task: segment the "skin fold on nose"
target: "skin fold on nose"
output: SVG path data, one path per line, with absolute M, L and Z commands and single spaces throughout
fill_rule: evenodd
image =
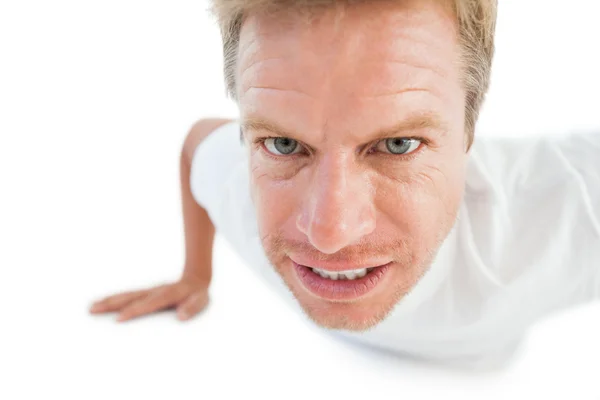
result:
M 375 230 L 375 211 L 371 191 L 365 177 L 359 172 L 352 171 L 345 163 L 328 163 L 331 165 L 324 165 L 315 173 L 309 194 L 296 221 L 298 229 L 307 236 L 311 244 L 320 251 L 327 254 L 332 254 L 358 241 Z

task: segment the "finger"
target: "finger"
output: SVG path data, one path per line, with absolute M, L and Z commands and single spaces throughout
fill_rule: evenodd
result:
M 94 302 L 90 308 L 90 313 L 100 313 L 111 312 L 116 311 L 122 308 L 129 303 L 138 299 L 147 294 L 149 290 L 140 290 L 127 292 L 118 294 L 102 299 L 98 301 Z
M 207 306 L 209 300 L 207 291 L 203 290 L 202 291 L 196 292 L 191 295 L 180 304 L 177 308 L 177 315 L 178 319 L 182 321 L 187 320 L 197 314 Z
M 184 294 L 171 287 L 168 287 L 161 290 L 154 290 L 145 297 L 139 299 L 130 304 L 122 310 L 117 319 L 120 322 L 129 320 L 140 316 L 158 311 L 172 306 L 181 301 L 184 296 Z

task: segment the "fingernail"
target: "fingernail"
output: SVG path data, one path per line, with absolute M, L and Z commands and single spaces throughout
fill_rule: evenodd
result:
M 185 319 L 189 316 L 188 315 L 185 311 L 182 311 L 178 312 L 178 315 L 179 319 Z

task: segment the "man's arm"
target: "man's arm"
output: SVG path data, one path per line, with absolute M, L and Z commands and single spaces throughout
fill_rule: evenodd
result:
M 186 320 L 200 312 L 208 303 L 208 289 L 212 275 L 212 248 L 214 239 L 215 229 L 205 209 L 196 202 L 192 194 L 190 186 L 190 176 L 192 161 L 196 148 L 205 138 L 219 127 L 231 121 L 224 119 L 203 119 L 193 125 L 185 139 L 182 148 L 180 158 L 180 173 L 182 206 L 185 241 L 185 262 L 182 277 L 176 282 L 146 289 L 126 292 L 113 295 L 98 301 L 93 304 L 90 310 L 92 314 L 111 312 L 119 312 L 118 321 L 124 321 L 167 308 L 176 308 L 178 319 Z
M 212 266 L 212 248 L 214 237 L 214 227 L 205 209 L 198 204 L 193 197 L 190 184 L 191 165 L 194 153 L 199 144 L 211 133 L 221 126 L 231 121 L 224 119 L 207 119 L 198 121 L 191 129 L 184 142 L 180 159 L 180 176 L 182 191 L 182 207 L 184 223 L 185 243 L 186 255 L 183 276 L 204 281 L 208 287 L 211 278 Z

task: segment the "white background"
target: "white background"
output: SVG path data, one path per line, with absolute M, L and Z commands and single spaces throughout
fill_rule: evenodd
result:
M 219 236 L 216 245 L 215 273 L 211 306 L 202 316 L 180 324 L 171 311 L 123 324 L 115 323 L 114 315 L 93 317 L 86 313 L 92 300 L 117 291 L 139 288 L 176 279 L 182 270 L 183 243 L 178 170 L 179 151 L 188 127 L 201 116 L 236 116 L 236 106 L 225 98 L 221 67 L 220 39 L 217 28 L 205 12 L 207 1 L 37 1 L 0 1 L 0 399 L 33 399 L 55 397 L 66 399 L 218 399 L 257 396 L 261 398 L 478 399 L 600 399 L 600 305 L 592 304 L 548 318 L 532 328 L 524 349 L 510 369 L 489 373 L 461 373 L 410 363 L 332 341 L 289 310 L 250 272 Z M 594 1 L 501 0 L 492 88 L 480 121 L 479 134 L 528 134 L 600 127 L 599 4 Z

